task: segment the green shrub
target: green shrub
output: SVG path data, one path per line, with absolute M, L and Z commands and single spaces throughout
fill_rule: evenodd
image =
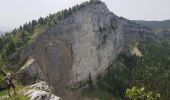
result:
M 29 100 L 28 97 L 24 96 L 26 95 L 21 94 L 17 94 L 17 95 L 9 97 L 10 98 L 4 99 L 7 100 Z
M 128 89 L 127 89 L 125 94 L 126 96 L 127 97 L 131 100 L 157 100 L 155 99 L 160 98 L 160 94 L 158 93 L 153 93 L 152 91 L 146 92 L 144 87 L 140 88 L 132 87 L 134 88 Z

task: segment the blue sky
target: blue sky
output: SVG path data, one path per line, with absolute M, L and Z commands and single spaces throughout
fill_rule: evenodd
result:
M 42 16 L 43 17 L 44 17 L 50 14 L 55 13 L 60 10 L 63 9 L 70 7 L 74 5 L 79 4 L 84 1 L 88 1 L 86 0 L 0 0 L 0 26 L 11 28 L 17 27 L 33 19 L 37 19 Z M 163 20 L 170 19 L 170 8 L 169 3 L 170 5 L 170 0 L 101 0 L 105 2 L 110 10 L 119 16 L 122 16 L 128 19 L 139 20 Z

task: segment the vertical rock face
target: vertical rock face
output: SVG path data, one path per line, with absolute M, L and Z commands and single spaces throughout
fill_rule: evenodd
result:
M 86 80 L 89 74 L 93 77 L 94 77 L 99 74 L 100 74 L 111 64 L 113 60 L 122 49 L 123 45 L 123 35 L 120 23 L 118 22 L 117 18 L 114 14 L 110 13 L 106 6 L 107 5 L 102 4 L 98 5 L 90 5 L 87 7 L 78 12 L 67 20 L 71 20 L 71 18 L 74 18 L 74 26 L 72 27 L 76 27 L 78 28 L 69 32 L 71 33 L 74 41 L 72 43 L 72 51 L 74 59 L 72 67 L 72 79 L 70 82 L 74 84 L 83 80 Z M 66 27 L 70 24 L 68 23 L 67 22 Z
M 79 85 L 78 83 L 84 81 L 88 79 L 89 74 L 95 79 L 96 76 L 103 73 L 105 70 L 112 62 L 121 51 L 122 51 L 124 43 L 124 39 L 121 22 L 118 17 L 109 11 L 104 3 L 99 4 L 95 4 L 89 5 L 76 12 L 69 17 L 59 22 L 58 24 L 42 34 L 37 39 L 34 43 L 23 51 L 24 55 L 20 58 L 24 58 L 24 56 L 32 56 L 36 61 L 41 68 L 45 76 L 45 80 L 54 88 L 54 92 L 59 96 L 72 95 L 69 89 Z M 70 99 L 65 99 L 68 100 Z
M 35 59 L 33 59 L 29 58 L 28 60 L 27 58 L 27 61 L 17 73 L 17 77 L 23 85 L 28 85 L 33 84 L 37 81 L 42 80 L 44 80 L 44 76 L 39 66 L 36 62 Z
M 43 73 L 45 79 L 48 83 L 52 87 L 55 94 L 61 97 L 64 97 L 65 100 L 71 100 L 73 93 L 71 89 L 79 86 L 80 82 L 85 82 L 90 74 L 93 79 L 97 76 L 103 73 L 124 48 L 124 43 L 128 43 L 132 40 L 145 38 L 151 34 L 151 30 L 144 28 L 139 27 L 139 25 L 135 25 L 127 20 L 120 18 L 109 11 L 104 3 L 98 4 L 90 4 L 81 9 L 65 19 L 60 21 L 59 23 L 47 31 L 41 34 L 36 40 L 36 41 L 23 50 L 21 54 L 21 59 L 25 59 L 29 57 L 33 57 Z M 140 35 L 140 31 L 144 32 L 146 34 Z M 123 41 L 125 37 L 125 42 Z M 77 100 L 75 98 L 72 100 Z

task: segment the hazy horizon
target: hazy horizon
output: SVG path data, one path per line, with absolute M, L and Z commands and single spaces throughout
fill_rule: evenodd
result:
M 38 19 L 40 17 L 44 17 L 50 14 L 56 13 L 57 12 L 63 9 L 65 9 L 81 3 L 85 1 L 90 1 L 88 0 L 53 0 L 49 1 L 45 0 L 14 0 L 16 1 L 8 0 L 0 0 L 0 15 L 1 13 L 0 20 L 0 29 L 1 31 L 5 31 L 9 29 L 12 29 L 21 25 L 34 19 Z M 170 19 L 170 5 L 169 7 L 170 1 L 168 0 L 139 0 L 113 0 L 103 0 L 101 1 L 105 2 L 109 9 L 111 11 L 117 15 L 132 20 L 138 20 L 157 21 L 166 20 Z

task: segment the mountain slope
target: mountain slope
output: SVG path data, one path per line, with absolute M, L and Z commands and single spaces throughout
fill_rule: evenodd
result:
M 136 20 L 132 20 L 137 23 L 151 28 L 154 29 L 166 30 L 170 29 L 170 20 L 158 21 L 150 21 Z
M 96 1 L 94 2 L 90 2 L 85 5 L 77 11 L 73 13 L 66 18 L 61 20 L 56 24 L 52 27 L 45 31 L 36 38 L 35 42 L 34 42 L 22 51 L 20 58 L 25 61 L 30 58 L 34 58 L 44 74 L 46 80 L 54 89 L 54 93 L 59 96 L 65 99 L 74 100 L 79 100 L 72 94 L 76 94 L 70 89 L 74 89 L 82 87 L 81 85 L 85 84 L 90 76 L 94 81 L 97 76 L 103 74 L 105 71 L 112 63 L 115 59 L 122 51 L 125 45 L 129 45 L 129 43 L 141 40 L 150 39 L 155 38 L 154 34 L 151 29 L 141 26 L 123 18 L 120 18 L 108 10 L 108 9 L 104 2 Z
M 98 2 L 94 3 L 91 3 L 82 8 L 78 11 L 72 14 L 72 15 L 61 21 L 48 30 L 44 32 L 38 37 L 34 43 L 24 50 L 23 54 L 21 54 L 21 59 L 33 57 L 36 61 L 44 73 L 45 79 L 54 89 L 54 93 L 59 96 L 67 100 L 78 100 L 78 98 L 75 98 L 74 93 L 71 89 L 79 88 L 80 83 L 85 84 L 88 79 L 89 75 L 94 79 L 98 75 L 102 74 L 111 63 L 123 49 L 124 42 L 121 21 L 119 21 L 118 17 L 111 13 L 103 2 Z
M 92 80 L 95 80 L 98 75 L 102 75 L 105 71 L 113 62 L 116 58 L 123 50 L 127 46 L 131 43 L 142 40 L 147 40 L 156 39 L 155 35 L 151 29 L 147 28 L 123 18 L 117 16 L 108 10 L 107 6 L 103 2 L 91 0 L 93 1 L 83 3 L 79 6 L 75 6 L 71 9 L 62 11 L 44 18 L 41 18 L 37 21 L 33 20 L 33 21 L 22 26 L 18 29 L 13 30 L 13 32 L 7 34 L 0 39 L 1 43 L 0 52 L 0 59 L 3 63 L 0 65 L 2 66 L 6 65 L 8 67 L 13 68 L 16 72 L 20 67 L 17 66 L 23 66 L 25 62 L 30 59 L 35 59 L 35 63 L 36 63 L 43 73 L 45 77 L 44 79 L 53 87 L 53 92 L 57 95 L 63 97 L 67 100 L 76 100 L 74 89 L 83 87 L 85 83 L 87 83 L 88 78 L 92 76 Z M 8 62 L 8 65 L 5 63 Z
M 125 50 L 125 52 L 121 53 L 113 63 L 107 70 L 107 71 L 104 75 L 104 77 L 100 76 L 97 80 L 97 86 L 95 86 L 91 89 L 90 87 L 85 89 L 83 92 L 84 92 L 84 94 L 100 98 L 100 100 L 113 100 L 109 98 L 109 94 L 113 94 L 112 95 L 111 97 L 115 96 L 116 97 L 120 97 L 124 100 L 128 99 L 125 96 L 125 92 L 127 88 L 136 87 L 143 87 L 148 91 L 152 91 L 152 97 L 155 93 L 159 93 L 161 94 L 160 98 L 156 99 L 162 100 L 166 100 L 170 98 L 170 94 L 169 96 L 170 90 L 170 80 L 169 82 L 170 72 L 169 59 L 170 55 L 169 52 L 170 48 L 170 44 L 169 44 L 165 42 L 156 41 L 152 41 L 148 40 L 150 41 L 143 41 L 136 43 L 138 44 L 133 45 L 128 49 Z M 142 57 L 137 55 L 132 52 L 134 46 L 135 47 L 142 53 Z M 100 95 L 103 94 L 102 96 Z
M 157 35 L 160 39 L 162 41 L 170 41 L 170 20 L 158 21 L 147 21 L 137 20 L 133 20 L 134 22 L 140 24 L 144 26 L 149 27 L 154 31 L 155 31 L 155 35 Z

